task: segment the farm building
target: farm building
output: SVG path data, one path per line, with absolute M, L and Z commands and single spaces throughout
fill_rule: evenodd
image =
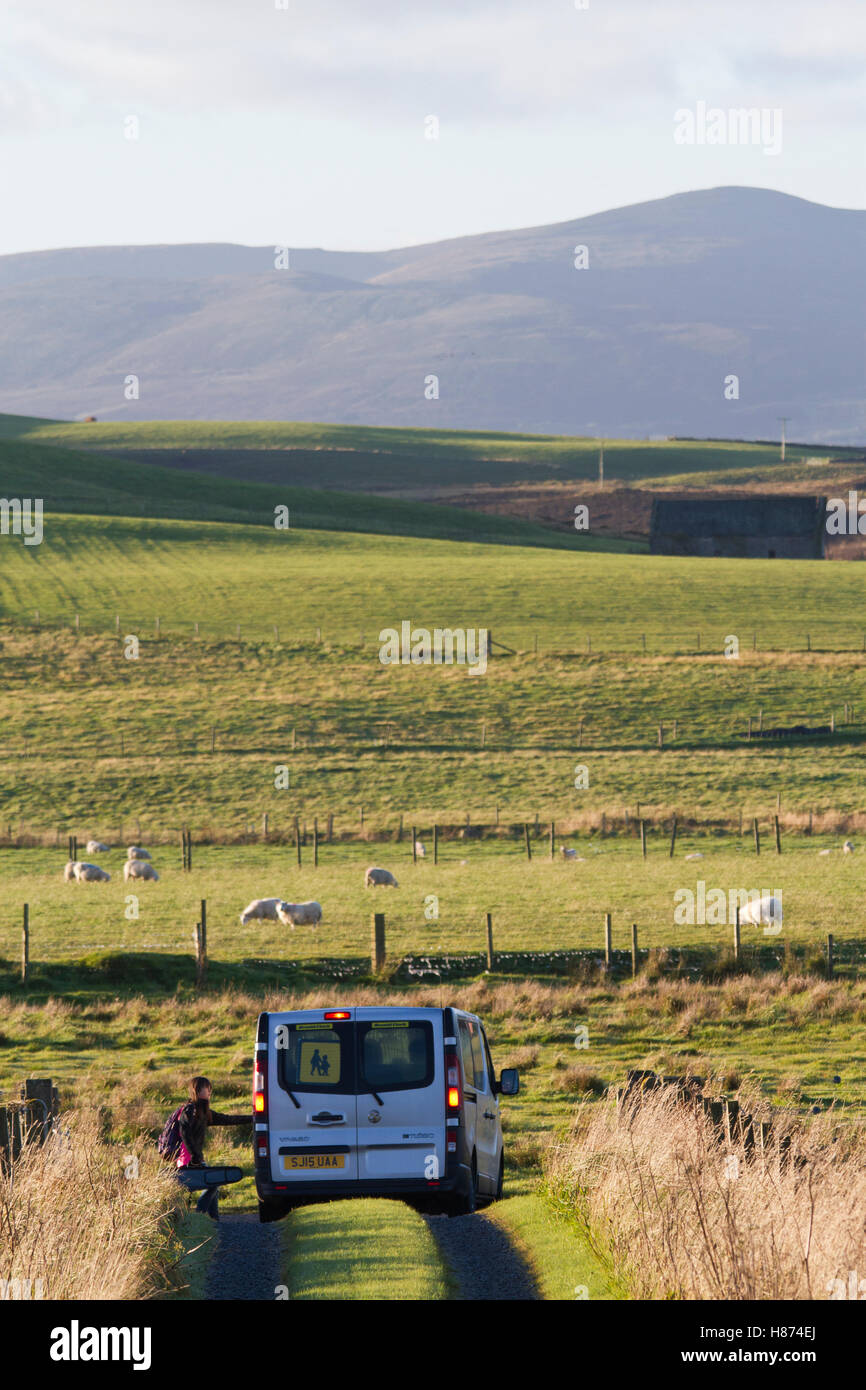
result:
M 824 558 L 826 498 L 814 496 L 780 495 L 730 495 L 726 497 L 654 498 L 650 529 L 650 550 L 653 554 L 720 556 L 760 558 Z

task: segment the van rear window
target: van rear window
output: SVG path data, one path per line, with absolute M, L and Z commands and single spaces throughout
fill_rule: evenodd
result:
M 352 1037 L 353 1027 L 352 1023 L 332 1025 L 325 1024 L 282 1024 L 275 1037 L 278 1062 L 278 1075 L 281 1086 L 291 1091 L 339 1091 L 343 1093 L 354 1091 L 354 1071 L 352 1051 Z
M 430 1085 L 434 1078 L 433 1026 L 427 1021 L 412 1021 L 359 1023 L 359 1090 L 373 1090 L 379 1092 L 420 1088 Z

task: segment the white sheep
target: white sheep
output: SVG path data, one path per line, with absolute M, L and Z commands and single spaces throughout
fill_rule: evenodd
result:
M 560 851 L 564 859 L 575 860 L 577 857 L 577 849 L 571 848 L 565 846 L 561 846 Z
M 291 927 L 304 925 L 317 926 L 322 922 L 322 907 L 316 900 L 303 903 L 289 903 L 281 900 L 277 907 L 277 916 L 283 924 Z
M 768 894 L 756 900 L 751 901 L 740 909 L 739 919 L 741 924 L 750 924 L 754 925 L 769 924 L 776 926 L 781 926 L 783 920 L 782 901 L 781 896 L 773 894 Z
M 128 860 L 150 860 L 152 856 L 146 849 L 138 846 L 129 846 L 127 850 L 127 856 Z
M 84 882 L 105 882 L 110 881 L 110 873 L 96 865 L 84 862 L 75 862 L 74 867 L 75 877 L 77 881 Z
M 418 857 L 425 857 L 426 853 L 426 848 L 422 841 L 416 840 L 414 843 L 415 852 Z
M 93 854 L 106 852 L 109 850 L 109 846 L 102 842 L 95 840 L 88 840 L 86 848 L 87 852 Z
M 63 873 L 65 881 L 69 882 L 75 880 L 76 876 L 76 871 L 78 867 L 78 861 L 70 861 L 66 863 Z
M 828 856 L 832 853 L 830 849 L 823 849 L 817 852 L 820 857 Z
M 365 887 L 374 886 L 391 886 L 398 887 L 399 885 L 396 879 L 390 871 L 376 866 L 371 866 L 367 868 L 365 875 Z
M 850 840 L 846 840 L 842 847 L 843 853 L 850 854 L 854 852 L 854 845 Z
M 283 900 L 277 897 L 253 900 L 240 915 L 240 923 L 243 927 L 253 920 L 267 920 L 278 921 L 277 911 Z
M 700 852 L 693 852 L 684 856 L 685 860 L 689 861 L 702 859 L 705 856 Z
M 159 881 L 159 875 L 152 864 L 136 859 L 130 859 L 125 862 L 123 870 L 124 880 L 137 879 L 148 881 Z

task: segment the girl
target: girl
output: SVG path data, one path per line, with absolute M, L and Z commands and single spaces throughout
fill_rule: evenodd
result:
M 195 1076 L 190 1083 L 190 1101 L 183 1107 L 178 1120 L 181 1143 L 177 1158 L 177 1168 L 204 1167 L 203 1146 L 207 1128 L 212 1125 L 236 1125 L 253 1123 L 251 1115 L 227 1115 L 212 1110 L 210 1104 L 212 1089 L 211 1083 L 205 1076 Z M 196 1209 L 218 1220 L 218 1202 L 219 1188 L 215 1186 L 203 1190 L 196 1204 Z

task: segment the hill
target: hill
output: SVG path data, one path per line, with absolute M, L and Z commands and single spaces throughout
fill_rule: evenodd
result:
M 866 432 L 860 365 L 864 294 L 861 264 L 866 213 L 826 207 L 768 190 L 732 187 L 681 194 L 555 225 L 492 233 L 376 254 L 292 250 L 288 270 L 275 269 L 273 247 L 201 246 L 87 248 L 0 257 L 0 409 L 18 413 L 146 419 L 313 417 L 328 422 L 536 431 L 631 437 L 670 433 L 773 438 L 784 414 L 798 439 L 856 443 Z M 734 372 L 740 379 L 739 400 L 725 400 L 723 381 Z M 140 379 L 139 399 L 126 401 L 123 382 L 130 373 Z M 439 377 L 439 399 L 425 399 L 425 380 Z M 587 247 L 588 268 L 574 269 L 577 246 Z

